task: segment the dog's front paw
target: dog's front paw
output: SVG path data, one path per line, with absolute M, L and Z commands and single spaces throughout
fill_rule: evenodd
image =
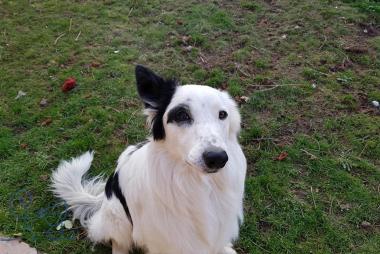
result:
M 232 244 L 230 245 L 229 245 L 225 247 L 224 248 L 222 253 L 220 254 L 237 254 L 237 252 L 232 248 Z

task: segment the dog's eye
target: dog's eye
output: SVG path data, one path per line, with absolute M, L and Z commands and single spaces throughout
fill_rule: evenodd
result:
M 168 116 L 167 123 L 172 123 L 174 122 L 178 124 L 179 125 L 185 124 L 186 125 L 191 124 L 193 121 L 192 117 L 191 119 L 191 114 L 190 110 L 188 106 L 184 104 L 180 104 L 172 109 L 168 112 Z
M 226 111 L 223 110 L 219 112 L 219 119 L 223 120 L 227 118 L 228 115 Z
M 175 117 L 175 121 L 178 122 L 183 122 L 190 121 L 191 119 L 189 115 L 186 111 L 182 110 L 181 110 L 177 112 Z

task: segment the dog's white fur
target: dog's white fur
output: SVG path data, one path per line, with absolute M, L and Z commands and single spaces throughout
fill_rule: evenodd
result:
M 242 203 L 246 170 L 246 161 L 237 139 L 240 128 L 240 117 L 235 103 L 228 94 L 209 87 L 196 85 L 187 85 L 177 87 L 163 117 L 165 139 L 156 141 L 150 138 L 149 142 L 140 148 L 129 146 L 119 157 L 116 171 L 118 172 L 120 188 L 127 202 L 133 222 L 132 226 L 119 200 L 113 195 L 109 200 L 104 193 L 105 182 L 99 178 L 88 180 L 82 179 L 89 168 L 93 158 L 93 153 L 89 152 L 68 162 L 62 162 L 52 176 L 54 193 L 69 204 L 75 218 L 79 218 L 83 226 L 87 229 L 89 238 L 95 242 L 112 242 L 112 254 L 127 254 L 133 244 L 144 246 L 149 254 L 235 254 L 231 242 L 238 237 L 239 223 L 243 217 Z M 205 167 L 201 154 L 209 147 L 217 147 L 226 151 L 229 158 L 227 164 L 216 173 L 209 174 L 204 171 Z M 167 123 L 168 111 L 180 104 L 185 104 L 189 106 L 193 121 L 192 125 L 184 126 Z M 227 111 L 228 117 L 224 120 L 220 120 L 217 113 L 221 110 Z M 154 118 L 155 111 L 147 110 L 148 117 Z

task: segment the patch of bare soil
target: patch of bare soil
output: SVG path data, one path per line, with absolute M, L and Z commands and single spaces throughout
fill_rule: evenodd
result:
M 304 203 L 308 203 L 305 201 L 308 195 L 309 194 L 305 191 L 301 189 L 295 189 L 293 190 L 292 191 L 292 192 L 297 199 L 299 201 L 304 204 Z
M 351 60 L 347 58 L 348 59 L 344 59 L 341 63 L 329 68 L 331 72 L 337 72 L 344 71 L 354 66 L 353 65 L 353 64 Z
M 358 92 L 357 95 L 359 103 L 359 107 L 358 111 L 361 113 L 380 116 L 380 110 L 372 105 L 369 99 L 367 94 L 363 92 Z
M 267 232 L 271 231 L 271 230 L 273 226 L 273 224 L 267 221 L 261 220 L 258 223 L 258 227 L 261 233 L 262 232 Z

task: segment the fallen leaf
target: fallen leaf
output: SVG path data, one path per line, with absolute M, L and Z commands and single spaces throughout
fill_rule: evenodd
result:
M 25 96 L 27 94 L 21 90 L 19 90 L 17 96 L 15 98 L 16 100 L 20 98 L 21 97 Z
M 101 63 L 95 61 L 91 63 L 90 66 L 94 68 L 99 68 L 101 65 Z
M 61 89 L 63 92 L 67 92 L 73 89 L 76 85 L 76 80 L 73 78 L 69 78 L 65 80 L 63 85 Z
M 238 104 L 241 105 L 248 102 L 249 101 L 249 97 L 245 96 L 235 96 L 235 99 Z
M 20 147 L 23 149 L 27 148 L 28 146 L 29 145 L 25 143 L 21 143 L 23 144 L 20 144 Z
M 49 104 L 48 103 L 47 99 L 43 98 L 43 100 L 42 98 L 39 104 L 41 107 L 45 107 Z
M 41 124 L 41 126 L 47 126 L 51 124 L 52 123 L 52 119 L 50 118 L 48 118 L 44 120 Z
M 240 99 L 246 103 L 249 101 L 249 97 L 245 96 L 241 96 Z
M 276 159 L 276 160 L 281 161 L 282 161 L 286 158 L 288 157 L 288 153 L 286 151 L 282 151 L 284 152 L 281 152 L 277 158 Z
M 40 175 L 40 177 L 39 178 L 44 181 L 47 181 L 49 179 L 49 175 L 43 174 L 45 175 Z

